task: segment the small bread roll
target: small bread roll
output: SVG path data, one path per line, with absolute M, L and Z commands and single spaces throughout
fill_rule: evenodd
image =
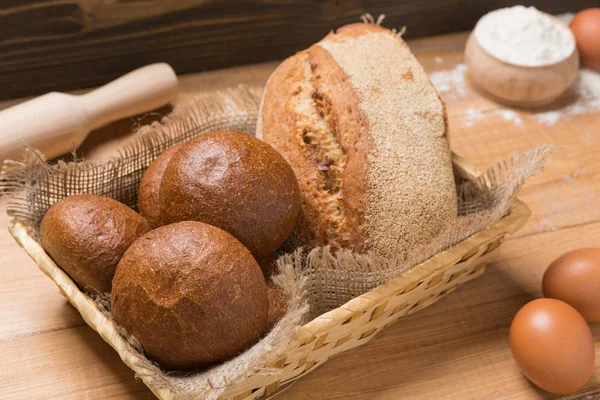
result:
M 158 362 L 161 367 L 173 370 L 191 370 L 229 359 L 238 354 L 257 341 L 266 330 L 268 318 L 268 307 L 267 288 L 260 268 L 248 250 L 235 238 L 221 229 L 204 223 L 187 221 L 160 227 L 146 234 L 133 243 L 119 263 L 113 282 L 111 306 L 116 323 L 123 327 L 139 341 L 148 357 Z
M 130 208 L 116 200 L 96 195 L 83 194 L 66 197 L 50 207 L 41 222 L 40 231 L 43 248 L 53 259 L 73 280 L 81 288 L 88 291 L 110 292 L 112 279 L 117 265 L 127 248 L 139 237 L 151 229 L 146 220 Z
M 178 144 L 161 153 L 149 166 L 142 177 L 138 194 L 138 209 L 140 213 L 149 223 L 154 228 L 162 225 L 160 218 L 159 195 L 160 184 L 162 180 L 164 172 L 173 155 L 178 151 L 182 144 Z
M 298 182 L 290 165 L 271 146 L 245 133 L 233 131 L 219 131 L 202 135 L 184 144 L 167 165 L 160 188 L 160 211 L 164 223 L 183 221 L 200 221 L 220 228 L 230 233 L 244 244 L 256 258 L 261 258 L 274 252 L 290 234 L 295 224 L 300 206 Z
M 298 235 L 303 243 L 311 246 L 328 244 L 361 252 L 372 251 L 386 257 L 401 257 L 416 247 L 427 243 L 457 219 L 457 200 L 448 137 L 448 127 L 445 106 L 420 65 L 401 38 L 385 28 L 371 24 L 354 24 L 340 28 L 309 48 L 285 60 L 272 74 L 264 91 L 257 128 L 257 136 L 270 144 L 288 160 L 299 179 L 302 201 Z

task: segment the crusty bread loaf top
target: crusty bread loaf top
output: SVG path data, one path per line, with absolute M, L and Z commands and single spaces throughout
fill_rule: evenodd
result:
M 356 24 L 348 26 L 327 36 L 319 45 L 327 50 L 350 78 L 360 100 L 360 108 L 368 119 L 370 136 L 374 143 L 374 151 L 370 152 L 368 174 L 370 192 L 378 197 L 368 203 L 367 216 L 370 220 L 368 225 L 367 247 L 383 252 L 390 248 L 395 248 L 398 241 L 409 245 L 422 243 L 437 234 L 440 227 L 446 226 L 446 218 L 456 216 L 456 197 L 448 142 L 445 138 L 447 133 L 447 124 L 445 107 L 429 80 L 424 70 L 409 50 L 405 42 L 388 30 L 375 25 Z M 405 214 L 401 210 L 411 210 L 411 214 Z M 423 224 L 424 219 L 434 223 Z M 443 220 L 436 220 L 437 215 Z
M 457 217 L 456 196 L 449 149 L 445 107 L 424 71 L 403 40 L 389 30 L 370 24 L 356 24 L 343 27 L 310 48 L 286 60 L 271 76 L 264 94 L 257 134 L 284 154 L 295 169 L 304 196 L 301 221 L 317 238 L 328 237 L 327 243 L 350 247 L 360 251 L 372 250 L 385 255 L 401 255 L 415 246 L 426 243 Z M 333 179 L 341 187 L 332 192 L 327 190 L 327 177 L 319 173 L 319 157 L 315 157 L 311 136 L 318 136 L 318 151 L 325 151 L 336 170 Z M 339 209 L 337 218 L 333 214 L 325 215 L 332 204 Z M 330 234 L 328 230 L 337 230 L 337 235 Z

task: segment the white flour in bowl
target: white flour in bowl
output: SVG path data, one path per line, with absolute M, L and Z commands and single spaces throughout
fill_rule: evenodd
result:
M 542 124 L 551 126 L 556 124 L 564 118 L 577 115 L 600 111 L 600 71 L 583 68 L 579 72 L 579 77 L 574 86 L 575 96 L 571 103 L 556 109 L 548 111 L 524 110 L 505 108 L 499 108 L 488 110 L 479 110 L 472 107 L 466 110 L 461 120 L 464 126 L 473 126 L 487 115 L 496 115 L 508 123 L 520 126 L 526 120 L 535 120 Z M 430 73 L 430 80 L 445 101 L 449 104 L 461 99 L 470 99 L 474 96 L 472 87 L 468 83 L 465 77 L 467 66 L 461 62 L 451 69 L 440 70 Z M 566 25 L 573 17 L 574 13 L 566 13 L 554 16 Z M 546 15 L 537 12 L 542 16 Z
M 514 6 L 493 11 L 483 16 L 476 25 L 474 32 L 474 37 L 483 49 L 492 55 L 506 62 L 522 66 L 541 66 L 556 63 L 569 57 L 575 48 L 574 36 L 566 25 L 539 11 L 534 7 Z

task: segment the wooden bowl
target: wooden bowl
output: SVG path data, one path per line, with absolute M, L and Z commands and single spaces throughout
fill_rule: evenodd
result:
M 468 67 L 468 72 L 474 85 L 501 102 L 509 105 L 530 107 L 537 106 L 552 102 L 567 90 L 577 77 L 579 66 L 579 56 L 576 48 L 568 57 L 556 63 L 542 66 L 522 66 L 509 63 L 501 60 L 487 52 L 476 40 L 473 31 L 467 41 L 465 52 L 465 62 Z

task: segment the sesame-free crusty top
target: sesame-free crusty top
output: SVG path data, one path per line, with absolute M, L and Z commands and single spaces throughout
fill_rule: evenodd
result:
M 447 133 L 448 129 L 445 107 L 422 67 L 412 54 L 404 41 L 391 31 L 373 24 L 352 24 L 331 33 L 320 42 L 284 61 L 271 76 L 264 92 L 256 135 L 277 149 L 291 164 L 298 178 L 302 196 L 302 205 L 297 232 L 304 243 L 311 245 L 329 244 L 362 252 L 371 251 L 387 256 L 400 256 L 413 247 L 427 243 L 457 218 L 457 201 Z
M 41 223 L 40 232 L 43 247 L 53 259 L 71 278 L 81 289 L 92 292 L 110 292 L 112 280 L 118 263 L 127 249 L 137 238 L 150 230 L 150 226 L 144 218 L 126 205 L 110 198 L 88 194 L 79 194 L 66 197 L 53 205 L 46 213 Z
M 266 285 L 260 268 L 248 250 L 235 238 L 223 230 L 201 222 L 185 221 L 160 227 L 149 232 L 135 241 L 122 257 L 115 274 L 111 299 L 112 310 L 116 323 L 123 327 L 139 341 L 148 357 L 159 363 L 161 367 L 173 370 L 192 370 L 234 357 L 256 342 L 267 328 L 269 304 Z
M 165 169 L 159 192 L 161 222 L 166 224 L 181 221 L 200 221 L 220 228 L 233 235 L 258 259 L 268 256 L 282 244 L 294 229 L 300 207 L 299 187 L 293 170 L 283 157 L 269 145 L 248 134 L 237 131 L 214 131 L 199 136 L 185 143 L 173 156 Z

